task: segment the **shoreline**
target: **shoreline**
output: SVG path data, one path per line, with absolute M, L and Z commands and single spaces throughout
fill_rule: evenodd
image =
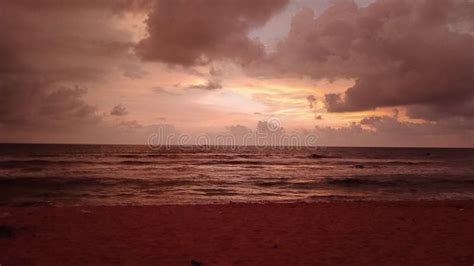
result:
M 467 265 L 474 263 L 474 200 L 369 201 L 335 201 L 309 203 L 247 203 L 191 205 L 92 206 L 59 207 L 55 206 L 11 207 L 0 206 L 0 265 L 48 265 L 121 264 L 190 265 L 192 260 L 200 262 L 204 265 L 289 265 L 297 264 L 310 265 L 346 264 L 367 265 L 377 264 L 394 265 L 438 264 Z
M 10 208 L 14 209 L 31 208 L 65 208 L 114 207 L 175 207 L 194 206 L 198 207 L 209 206 L 242 205 L 277 205 L 322 204 L 343 204 L 347 203 L 352 204 L 358 204 L 371 203 L 392 205 L 393 204 L 410 204 L 412 205 L 417 203 L 436 204 L 437 202 L 445 204 L 450 204 L 472 202 L 474 203 L 474 198 L 467 197 L 451 198 L 426 198 L 404 199 L 376 198 L 351 198 L 335 196 L 329 196 L 327 197 L 317 197 L 321 199 L 303 200 L 288 200 L 276 201 L 272 200 L 264 201 L 243 201 L 231 200 L 207 202 L 206 201 L 194 203 L 187 202 L 179 203 L 158 203 L 154 202 L 148 203 L 140 203 L 136 202 L 126 203 L 114 203 L 98 204 L 90 202 L 70 203 L 40 202 L 22 202 L 0 203 L 0 210 Z

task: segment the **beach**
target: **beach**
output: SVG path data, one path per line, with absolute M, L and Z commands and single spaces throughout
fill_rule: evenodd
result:
M 98 206 L 56 207 L 39 206 L 19 207 L 0 207 L 0 262 L 2 266 L 15 265 L 193 265 L 274 265 L 472 265 L 474 261 L 474 201 L 337 201 L 313 203 L 263 204 L 168 205 L 160 206 Z
M 474 265 L 474 0 L 268 0 L 250 1 L 228 0 L 0 0 L 0 266 L 177 265 L 270 265 L 402 265 Z

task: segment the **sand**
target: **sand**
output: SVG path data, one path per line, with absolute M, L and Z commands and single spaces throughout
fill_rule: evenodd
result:
M 208 265 L 474 265 L 474 201 L 433 201 L 429 202 L 348 202 L 277 204 L 237 204 L 188 206 L 40 207 L 0 207 L 0 262 L 1 266 L 16 265 L 102 265 L 115 264 L 138 265 L 191 265 L 191 260 Z

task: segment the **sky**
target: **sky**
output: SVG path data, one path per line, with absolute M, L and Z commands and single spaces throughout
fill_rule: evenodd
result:
M 271 129 L 267 134 L 316 135 L 318 145 L 341 146 L 396 146 L 474 147 L 474 0 L 199 0 L 42 0 L 2 0 L 0 4 L 0 142 L 146 144 L 157 132 L 162 135 L 188 135 L 193 143 L 201 136 L 212 136 L 252 134 Z

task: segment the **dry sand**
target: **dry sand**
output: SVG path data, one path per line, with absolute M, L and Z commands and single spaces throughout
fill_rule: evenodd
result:
M 192 260 L 208 265 L 474 265 L 474 201 L 433 201 L 429 202 L 348 202 L 281 204 L 241 204 L 186 206 L 62 207 L 0 207 L 0 262 L 1 266 L 18 265 L 100 265 L 116 264 L 139 265 L 191 265 Z

